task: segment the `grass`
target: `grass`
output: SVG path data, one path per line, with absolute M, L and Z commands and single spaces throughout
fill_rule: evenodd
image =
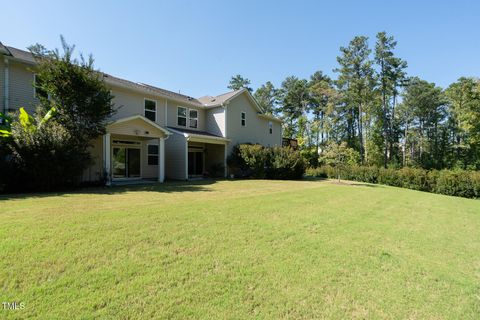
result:
M 339 184 L 329 181 L 206 181 L 189 184 L 173 183 L 162 185 L 119 187 L 107 189 L 88 189 L 75 193 L 0 197 L 0 302 L 24 302 L 24 310 L 0 310 L 0 318 L 83 319 L 145 319 L 152 318 L 309 319 L 313 318 L 360 319 L 478 319 L 480 312 L 480 202 L 390 187 L 355 184 Z

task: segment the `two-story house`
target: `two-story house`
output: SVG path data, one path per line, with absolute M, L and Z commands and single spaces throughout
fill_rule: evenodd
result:
M 103 79 L 112 92 L 116 111 L 106 129 L 106 134 L 92 142 L 91 152 L 95 163 L 84 172 L 83 180 L 88 181 L 100 180 L 106 174 L 108 183 L 129 179 L 156 179 L 163 182 L 165 178 L 187 180 L 193 177 L 201 176 L 215 166 L 225 168 L 224 175 L 228 174 L 226 160 L 235 145 L 241 143 L 257 143 L 267 146 L 282 146 L 281 121 L 263 112 L 246 88 L 216 96 L 205 96 L 197 99 L 142 83 L 136 83 L 103 73 Z M 38 101 L 34 87 L 35 77 L 35 58 L 28 52 L 0 44 L 0 97 L 4 113 L 17 111 L 20 106 L 26 108 L 29 112 L 33 112 Z

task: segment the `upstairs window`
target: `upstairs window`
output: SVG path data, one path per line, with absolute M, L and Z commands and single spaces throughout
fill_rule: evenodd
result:
M 159 157 L 158 153 L 159 151 L 159 146 L 157 145 L 148 145 L 147 155 L 148 159 L 148 165 L 158 165 Z
M 152 100 L 145 99 L 144 102 L 144 114 L 146 118 L 154 122 L 156 122 L 156 101 Z
M 187 109 L 183 107 L 178 107 L 177 110 L 177 125 L 180 126 L 186 127 L 187 119 Z
M 33 86 L 33 90 L 34 98 L 38 99 L 43 98 L 48 98 L 48 96 L 47 92 L 43 89 L 42 88 L 42 82 L 40 78 L 37 74 L 34 74 L 33 77 L 34 77 Z
M 241 112 L 241 126 L 245 127 L 246 125 L 246 112 Z
M 190 109 L 189 112 L 189 127 L 192 128 L 197 128 L 198 126 L 198 111 L 194 109 Z
M 270 122 L 268 122 L 269 134 L 272 134 L 273 132 L 273 124 L 270 120 Z

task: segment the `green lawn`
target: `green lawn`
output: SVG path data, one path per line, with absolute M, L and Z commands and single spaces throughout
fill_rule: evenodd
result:
M 103 189 L 87 189 L 76 193 L 0 197 L 0 279 L 1 285 L 0 302 L 24 302 L 24 310 L 0 310 L 0 318 L 83 319 L 216 318 L 227 319 L 305 319 L 319 318 L 352 319 L 480 319 L 480 201 L 450 197 L 390 187 L 356 184 L 339 184 L 329 181 L 206 181 L 189 184 L 180 183 Z

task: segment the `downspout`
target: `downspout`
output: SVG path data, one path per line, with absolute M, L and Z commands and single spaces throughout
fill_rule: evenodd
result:
M 4 101 L 3 105 L 4 107 L 3 114 L 7 114 L 9 107 L 9 61 L 7 57 L 4 57 L 5 68 L 4 69 Z

